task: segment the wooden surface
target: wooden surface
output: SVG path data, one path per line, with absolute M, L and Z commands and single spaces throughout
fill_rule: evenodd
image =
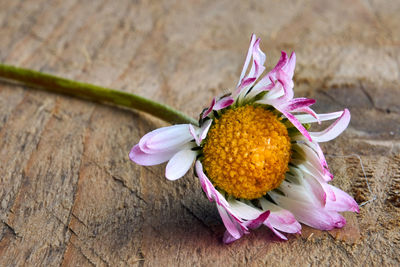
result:
M 140 167 L 129 161 L 128 152 L 143 134 L 165 124 L 147 115 L 8 84 L 0 83 L 0 266 L 226 266 L 261 265 L 348 266 L 359 265 L 399 266 L 400 257 L 400 115 L 400 1 L 366 1 L 218 1 L 154 1 L 2 0 L 0 4 L 0 54 L 1 62 L 43 71 L 65 77 L 136 93 L 171 105 L 195 117 L 210 102 L 212 97 L 233 90 L 242 67 L 250 36 L 253 31 L 262 38 L 261 46 L 266 53 L 269 68 L 276 63 L 281 50 L 296 50 L 298 61 L 295 76 L 295 94 L 318 99 L 315 108 L 318 112 L 329 112 L 349 107 L 353 116 L 349 128 L 340 138 L 323 146 L 336 178 L 333 183 L 351 194 L 360 204 L 376 195 L 376 200 L 361 207 L 360 214 L 345 214 L 349 224 L 343 229 L 327 232 L 318 231 L 304 226 L 302 234 L 289 236 L 289 242 L 280 242 L 269 230 L 262 228 L 228 246 L 222 244 L 221 239 L 224 229 L 214 206 L 205 199 L 198 182 L 191 173 L 174 183 L 164 179 L 164 166 Z M 361 156 L 372 192 L 368 190 L 358 159 L 351 153 Z

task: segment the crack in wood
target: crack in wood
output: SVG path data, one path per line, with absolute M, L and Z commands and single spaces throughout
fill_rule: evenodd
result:
M 127 189 L 128 189 L 129 192 L 142 201 L 146 204 L 148 204 L 147 202 L 142 196 L 126 185 L 126 183 L 124 179 L 119 177 L 115 175 L 111 175 L 114 181 L 121 185 L 123 187 Z
M 3 220 L 0 221 L 6 226 L 6 227 L 9 231 L 10 232 L 11 232 L 13 236 L 20 238 L 22 238 L 22 236 L 21 236 L 15 231 L 14 227 L 13 227 L 7 222 Z M 1 242 L 1 238 L 0 240 Z
M 213 235 L 217 234 L 212 229 L 202 218 L 197 215 L 186 205 L 181 200 L 181 204 L 186 211 L 193 217 L 198 221 L 200 222 L 202 226 Z

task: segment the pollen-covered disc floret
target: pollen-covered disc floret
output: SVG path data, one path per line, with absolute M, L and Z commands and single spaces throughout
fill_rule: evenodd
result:
M 228 109 L 219 119 L 215 119 L 214 124 L 209 131 L 205 143 L 203 150 L 204 156 L 203 165 L 208 176 L 216 186 L 237 198 L 250 199 L 258 198 L 264 195 L 269 191 L 278 187 L 285 177 L 285 173 L 288 169 L 288 165 L 290 158 L 291 144 L 287 129 L 281 121 L 273 112 L 269 111 L 262 107 L 255 107 L 251 105 Z

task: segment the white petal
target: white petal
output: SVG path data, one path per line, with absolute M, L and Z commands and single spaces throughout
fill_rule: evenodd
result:
M 240 238 L 243 234 L 243 232 L 240 226 L 238 223 L 234 221 L 225 209 L 217 204 L 216 206 L 226 228 L 229 233 L 234 239 L 235 240 Z
M 200 134 L 199 132 L 200 137 L 199 140 L 200 142 L 206 138 L 207 136 L 208 131 L 213 121 L 211 120 L 209 120 L 205 122 L 202 126 L 200 130 Z
M 250 44 L 247 55 L 246 56 L 245 62 L 241 73 L 240 78 L 238 82 L 237 87 L 241 84 L 242 80 L 245 75 L 246 71 L 247 71 L 250 60 L 252 56 L 253 47 L 256 40 L 256 38 L 255 34 L 252 34 L 250 42 Z
M 172 150 L 177 149 L 194 138 L 190 134 L 189 128 L 189 124 L 182 124 L 166 127 L 160 128 L 149 133 L 142 137 L 139 143 L 141 150 L 149 154 L 153 154 Z
M 335 138 L 343 132 L 347 127 L 350 121 L 351 116 L 349 110 L 345 109 L 343 113 L 339 119 L 338 119 L 333 123 L 326 129 L 320 132 L 309 132 L 310 136 L 311 136 L 313 141 L 320 142 L 326 142 L 331 140 Z
M 161 153 L 153 154 L 148 154 L 144 152 L 140 149 L 139 145 L 135 145 L 132 149 L 129 154 L 130 159 L 134 162 L 140 165 L 145 166 L 157 165 L 165 162 L 169 160 L 176 152 L 177 151 L 170 151 Z
M 303 202 L 289 198 L 272 191 L 268 193 L 274 201 L 280 206 L 288 210 L 293 213 L 297 220 L 305 224 L 318 229 L 323 230 L 330 230 L 336 227 L 340 228 L 344 226 L 346 222 L 344 218 L 341 215 L 334 211 L 330 211 L 326 209 L 313 206 L 308 203 Z
M 235 216 L 236 217 L 241 218 L 247 220 L 253 220 L 259 217 L 263 212 L 260 210 L 250 206 L 240 201 L 234 199 L 232 200 L 228 200 L 229 206 L 229 212 Z
M 260 203 L 264 211 L 265 210 L 270 210 L 271 213 L 266 222 L 266 225 L 274 231 L 278 236 L 283 239 L 287 238 L 283 236 L 279 232 L 277 233 L 275 229 L 287 233 L 297 233 L 301 231 L 301 225 L 297 221 L 292 213 L 272 203 L 264 198 L 260 198 Z
M 166 167 L 166 175 L 167 179 L 171 180 L 175 180 L 180 178 L 184 175 L 185 175 L 192 165 L 196 157 L 197 153 L 197 152 L 190 150 L 185 149 L 187 150 L 182 150 L 177 153 L 171 158 Z
M 320 121 L 325 121 L 335 119 L 339 117 L 343 114 L 343 111 L 339 111 L 337 112 L 321 114 L 318 114 L 318 119 L 319 117 Z M 299 115 L 295 115 L 296 118 L 302 123 L 312 123 L 317 122 L 317 119 L 311 115 L 309 114 L 301 114 Z
M 311 203 L 312 205 L 321 207 L 325 206 L 326 200 L 326 195 L 324 190 L 320 183 L 310 174 L 299 169 L 294 167 L 291 167 L 290 171 L 287 175 L 287 179 L 283 181 L 278 189 L 282 191 L 287 197 L 301 201 Z M 286 180 L 293 181 L 290 176 L 294 176 L 300 184 L 291 183 L 286 181 Z

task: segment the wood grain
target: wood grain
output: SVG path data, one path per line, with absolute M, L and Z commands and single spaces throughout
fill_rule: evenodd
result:
M 43 71 L 56 75 L 136 93 L 173 106 L 195 117 L 215 96 L 231 91 L 237 82 L 251 33 L 255 31 L 262 39 L 261 47 L 267 54 L 268 67 L 274 66 L 281 50 L 296 50 L 298 62 L 295 75 L 296 95 L 317 98 L 315 109 L 319 112 L 327 112 L 349 107 L 353 116 L 349 129 L 335 141 L 322 145 L 336 178 L 333 183 L 351 194 L 360 204 L 376 195 L 376 200 L 361 207 L 360 214 L 344 214 L 349 223 L 345 228 L 328 232 L 318 231 L 304 226 L 301 236 L 292 235 L 287 242 L 279 241 L 268 229 L 260 229 L 228 246 L 222 244 L 221 239 L 224 229 L 214 206 L 205 199 L 198 182 L 190 173 L 174 183 L 164 179 L 164 166 L 142 167 L 130 162 L 127 155 L 131 147 L 147 132 L 165 124 L 147 115 L 49 93 L 0 83 L 0 266 L 196 266 L 323 265 L 340 266 L 367 265 L 398 266 L 400 261 L 400 101 L 400 4 L 396 1 L 373 0 L 305 1 L 134 1 L 17 0 L 0 2 L 0 57 L 2 62 Z M 358 158 L 351 154 L 360 155 L 366 171 L 365 179 Z

